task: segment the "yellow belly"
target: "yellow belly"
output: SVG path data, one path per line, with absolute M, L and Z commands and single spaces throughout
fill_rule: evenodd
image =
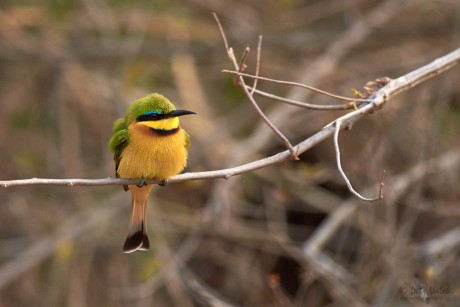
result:
M 181 172 L 186 165 L 187 155 L 185 135 L 182 129 L 174 134 L 165 136 L 157 135 L 149 130 L 150 128 L 140 124 L 134 124 L 129 127 L 129 132 L 130 136 L 128 144 L 122 153 L 121 160 L 118 169 L 119 176 L 125 178 L 139 178 L 164 180 Z

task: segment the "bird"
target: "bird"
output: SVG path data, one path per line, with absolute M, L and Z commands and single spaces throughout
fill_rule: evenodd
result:
M 186 110 L 179 110 L 163 95 L 156 93 L 152 93 L 133 102 L 129 107 L 125 117 L 115 120 L 113 127 L 113 132 L 108 145 L 114 156 L 116 178 L 131 178 L 140 179 L 139 184 L 123 186 L 125 191 L 130 191 L 132 196 L 131 205 L 131 216 L 128 233 L 123 248 L 123 252 L 130 253 L 139 250 L 149 250 L 150 244 L 146 229 L 146 213 L 148 197 L 152 189 L 153 184 L 146 184 L 147 180 L 152 179 L 159 180 L 161 185 L 166 184 L 167 179 L 182 172 L 187 165 L 188 150 L 191 144 L 190 138 L 186 131 L 179 126 L 179 117 L 197 113 Z

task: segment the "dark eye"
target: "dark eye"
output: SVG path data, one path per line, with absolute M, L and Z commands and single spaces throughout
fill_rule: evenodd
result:
M 152 110 L 154 111 L 147 111 L 143 114 L 137 117 L 136 119 L 138 122 L 145 121 L 153 120 L 157 120 L 162 118 L 162 114 L 161 111 L 157 110 Z

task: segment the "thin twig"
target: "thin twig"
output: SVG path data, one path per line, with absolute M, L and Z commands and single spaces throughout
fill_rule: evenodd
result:
M 370 99 L 356 98 L 349 97 L 333 94 L 311 86 L 304 84 L 296 82 L 290 81 L 279 80 L 271 78 L 263 77 L 242 72 L 233 70 L 225 70 L 225 69 L 221 71 L 224 73 L 234 74 L 242 76 L 251 78 L 257 80 L 262 80 L 280 84 L 295 86 L 307 89 L 327 96 L 341 100 L 359 102 L 370 102 Z
M 213 14 L 213 15 L 218 26 L 223 40 L 226 51 L 227 53 L 230 48 L 226 36 L 223 27 L 218 16 L 214 11 Z
M 354 108 L 352 104 L 346 103 L 348 104 L 334 105 L 324 105 L 312 104 L 292 99 L 290 99 L 279 96 L 259 90 L 252 87 L 248 86 L 248 89 L 257 94 L 271 99 L 276 100 L 292 105 L 302 107 L 307 109 L 316 110 L 345 110 L 352 109 Z
M 268 118 L 263 112 L 260 108 L 255 100 L 248 90 L 244 81 L 242 77 L 240 75 L 239 80 L 239 81 L 243 90 L 243 91 L 254 107 L 259 115 L 264 121 L 278 136 L 284 143 L 285 145 L 288 149 L 291 154 L 291 159 L 294 160 L 298 160 L 298 154 L 288 139 L 284 135 Z
M 333 140 L 334 140 L 334 146 L 336 154 L 336 159 L 337 167 L 348 188 L 350 192 L 360 199 L 364 201 L 368 201 L 371 202 L 379 200 L 383 198 L 383 181 L 381 182 L 380 187 L 379 194 L 377 197 L 371 198 L 367 198 L 363 196 L 355 190 L 354 189 L 350 181 L 347 177 L 341 165 L 340 150 L 338 139 L 339 133 L 341 129 L 342 125 L 342 121 L 337 120 L 335 123 L 335 128 Z
M 281 139 L 291 154 L 291 160 L 299 160 L 297 153 L 290 142 L 287 138 L 268 118 L 263 112 L 258 105 L 253 96 L 248 90 L 246 85 L 242 76 L 238 74 L 238 80 L 237 84 L 241 87 L 244 93 L 255 109 L 257 113 L 271 130 Z M 227 49 L 227 54 L 233 65 L 236 71 L 239 72 L 241 69 L 238 64 L 232 48 L 228 47 L 228 43 L 222 26 L 218 17 L 214 12 L 214 16 L 221 32 L 222 37 L 225 45 Z
M 238 65 L 237 66 L 238 70 L 240 73 L 244 72 L 247 67 L 246 62 L 248 56 L 250 51 L 250 48 L 248 44 L 245 48 L 241 57 Z M 239 79 L 237 75 L 234 80 L 234 84 L 239 85 L 240 85 Z M 229 53 L 228 53 L 229 55 L 231 54 Z
M 259 74 L 260 68 L 261 50 L 262 46 L 262 42 L 263 36 L 261 35 L 259 35 L 258 45 L 257 52 L 256 67 L 256 71 L 255 76 L 258 76 Z M 255 78 L 253 84 L 251 92 L 251 95 L 253 95 L 257 87 L 258 80 L 259 79 Z
M 248 56 L 250 52 L 250 47 L 247 45 L 244 50 L 243 53 L 242 57 L 241 55 L 240 61 L 238 65 L 238 71 L 241 73 L 243 73 L 247 67 L 246 62 Z

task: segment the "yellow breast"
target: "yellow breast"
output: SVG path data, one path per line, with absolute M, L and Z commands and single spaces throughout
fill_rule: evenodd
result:
M 129 140 L 128 144 L 122 153 L 121 160 L 118 169 L 118 174 L 124 178 L 139 178 L 164 180 L 181 172 L 186 165 L 187 156 L 186 143 L 184 132 L 180 127 L 176 133 L 168 135 L 159 135 L 152 131 L 150 127 L 139 123 L 129 125 Z

